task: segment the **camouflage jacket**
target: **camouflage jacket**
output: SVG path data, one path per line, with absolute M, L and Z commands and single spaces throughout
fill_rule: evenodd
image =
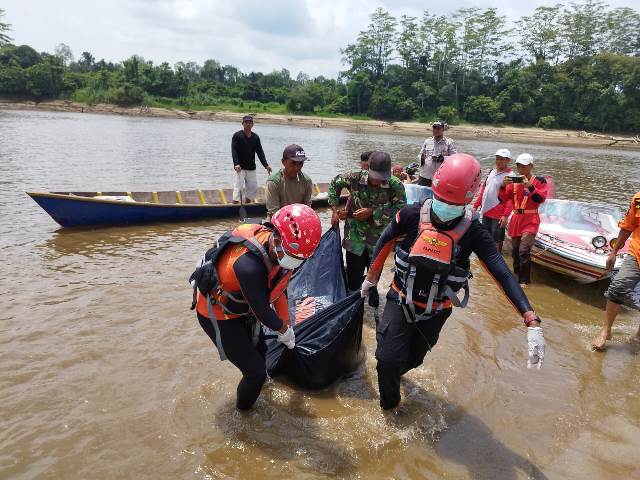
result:
M 358 255 L 362 254 L 366 247 L 371 257 L 375 248 L 376 243 L 386 225 L 390 223 L 395 214 L 406 204 L 406 195 L 402 182 L 393 176 L 379 187 L 371 187 L 368 183 L 368 172 L 364 170 L 355 172 L 340 174 L 333 179 L 328 190 L 328 204 L 337 207 L 340 194 L 343 188 L 347 189 L 350 195 L 347 205 L 347 218 L 345 222 L 343 246 L 346 250 Z M 373 208 L 372 217 L 365 221 L 356 220 L 352 216 L 353 212 L 361 208 Z

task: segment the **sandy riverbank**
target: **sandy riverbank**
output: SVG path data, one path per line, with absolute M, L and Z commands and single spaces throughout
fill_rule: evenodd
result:
M 640 138 L 628 136 L 613 136 L 566 130 L 547 130 L 538 128 L 506 127 L 487 125 L 462 125 L 449 127 L 447 135 L 455 139 L 484 139 L 511 142 L 580 147 L 607 147 L 612 145 L 616 148 L 640 149 Z M 176 118 L 203 120 L 240 121 L 242 114 L 228 111 L 195 111 L 148 107 L 123 107 L 107 104 L 89 105 L 61 100 L 39 102 L 0 100 L 0 109 L 56 111 L 121 115 L 147 117 Z M 430 131 L 428 124 L 412 122 L 387 122 L 376 120 L 357 120 L 346 118 L 333 118 L 297 115 L 282 115 L 263 113 L 256 113 L 256 123 L 264 123 L 315 128 L 339 128 L 353 131 L 410 135 L 424 135 Z

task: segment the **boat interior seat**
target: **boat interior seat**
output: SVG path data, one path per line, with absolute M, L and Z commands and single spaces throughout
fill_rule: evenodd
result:
M 176 204 L 177 202 L 176 192 L 174 191 L 159 191 L 157 192 L 159 203 L 168 204 Z
M 181 192 L 182 200 L 184 204 L 193 205 L 200 205 L 203 203 L 197 190 L 186 190 Z
M 148 202 L 153 203 L 152 193 L 150 192 L 131 192 L 131 197 L 137 202 Z

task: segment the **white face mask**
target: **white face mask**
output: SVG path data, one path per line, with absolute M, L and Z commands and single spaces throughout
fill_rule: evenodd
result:
M 281 255 L 278 255 L 278 263 L 283 269 L 292 270 L 301 266 L 304 261 L 303 259 L 299 259 L 288 255 L 282 251 Z
M 300 259 L 289 255 L 285 252 L 279 240 L 274 242 L 274 250 L 275 250 L 278 263 L 283 269 L 292 270 L 301 266 L 305 259 Z

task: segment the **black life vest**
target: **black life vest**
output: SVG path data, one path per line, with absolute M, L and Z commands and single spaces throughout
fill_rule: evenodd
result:
M 455 306 L 464 307 L 468 304 L 469 292 L 468 281 L 472 275 L 468 269 L 457 266 L 455 260 L 459 250 L 459 241 L 465 235 L 477 215 L 467 208 L 462 218 L 453 229 L 444 231 L 436 228 L 431 222 L 431 200 L 426 200 L 421 208 L 418 234 L 409 252 L 396 247 L 395 264 L 397 275 L 401 282 L 400 289 L 404 293 L 403 302 L 409 310 L 408 321 L 413 322 L 425 319 L 431 316 L 435 302 L 439 303 L 436 310 L 442 310 L 441 298 L 448 297 Z M 426 285 L 418 291 L 428 298 L 423 315 L 416 316 L 413 295 L 417 270 L 433 273 L 433 279 L 431 285 Z M 465 296 L 461 301 L 456 294 L 461 289 L 465 289 Z

